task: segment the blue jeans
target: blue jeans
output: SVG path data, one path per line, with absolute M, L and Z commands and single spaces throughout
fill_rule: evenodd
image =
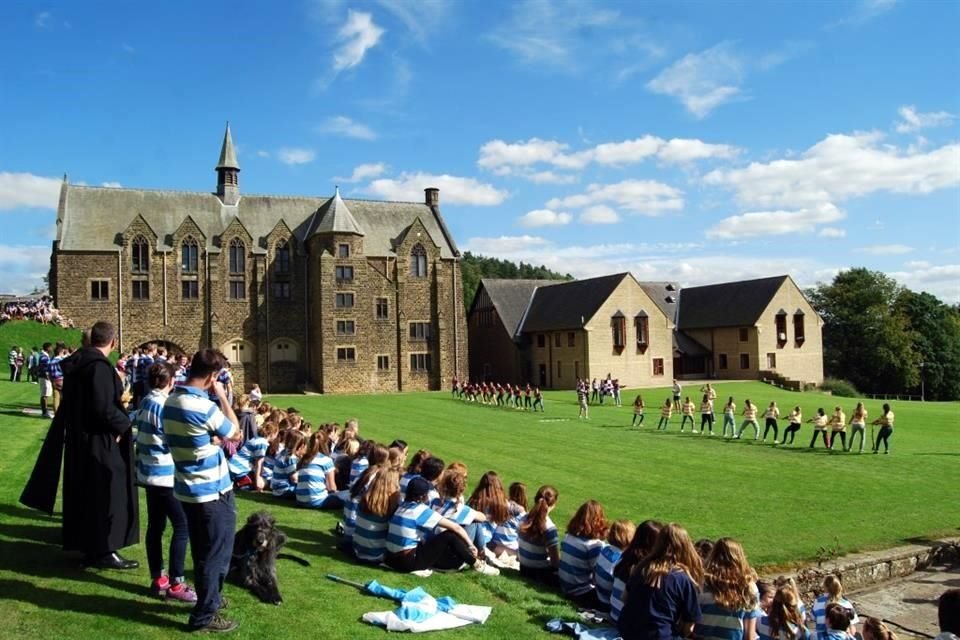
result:
M 229 491 L 213 501 L 201 503 L 182 503 L 187 518 L 197 597 L 197 602 L 190 616 L 189 625 L 193 627 L 201 627 L 207 625 L 218 611 L 221 603 L 221 590 L 229 568 L 233 549 L 236 526 L 236 511 L 233 491 Z
M 162 540 L 167 521 L 171 523 L 173 531 L 169 549 L 169 577 L 172 582 L 183 581 L 186 549 L 189 536 L 187 522 L 182 503 L 176 498 L 172 487 L 145 486 L 148 524 L 145 539 L 146 552 L 151 578 L 155 580 L 161 576 L 163 567 L 163 555 Z
M 724 415 L 724 419 L 722 435 L 723 437 L 727 437 L 727 428 L 729 427 L 731 436 L 735 436 L 736 432 L 735 419 L 733 415 L 725 413 Z

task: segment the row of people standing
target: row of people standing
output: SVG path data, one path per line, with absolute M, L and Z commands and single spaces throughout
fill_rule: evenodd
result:
M 540 388 L 529 383 L 525 385 L 484 381 L 480 382 L 469 381 L 462 383 L 454 377 L 452 387 L 452 396 L 468 402 L 477 402 L 482 404 L 513 408 L 518 410 L 545 411 L 543 395 Z

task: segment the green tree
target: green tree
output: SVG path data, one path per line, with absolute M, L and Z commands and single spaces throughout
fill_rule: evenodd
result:
M 830 284 L 821 284 L 808 292 L 811 302 L 823 318 L 824 363 L 827 375 L 849 380 L 860 390 L 879 393 L 901 392 L 920 386 L 919 366 L 921 357 L 914 348 L 914 336 L 906 311 L 897 303 L 905 290 L 885 274 L 860 267 L 839 273 Z
M 897 309 L 907 317 L 912 335 L 914 349 L 923 364 L 920 371 L 926 398 L 936 400 L 951 400 L 960 399 L 960 314 L 955 307 L 947 305 L 934 296 L 925 292 L 917 293 L 904 289 L 896 302 Z
M 521 262 L 517 264 L 507 260 L 475 255 L 468 251 L 463 254 L 460 262 L 465 306 L 469 310 L 482 278 L 529 279 L 573 280 L 570 274 L 561 274 L 550 270 L 543 266 L 534 266 Z

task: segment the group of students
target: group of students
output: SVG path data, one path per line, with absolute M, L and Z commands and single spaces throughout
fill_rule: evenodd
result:
M 54 306 L 52 297 L 45 295 L 38 297 L 31 297 L 12 300 L 4 303 L 0 308 L 0 324 L 10 321 L 25 320 L 35 321 L 44 324 L 54 324 L 64 327 L 74 327 L 73 322 L 68 319 Z
M 742 421 L 737 429 L 737 404 L 731 395 L 723 408 L 723 421 L 721 435 L 725 438 L 742 439 L 747 428 L 752 427 L 754 441 L 766 442 L 772 431 L 772 445 L 792 444 L 804 421 L 801 407 L 797 405 L 784 416 L 775 402 L 771 402 L 763 412 L 765 422 L 761 440 L 759 418 L 760 408 L 746 398 L 741 414 Z M 862 402 L 858 402 L 852 412 L 849 421 L 841 406 L 837 405 L 831 415 L 827 415 L 823 408 L 818 409 L 816 415 L 805 421 L 813 424 L 813 434 L 808 448 L 814 448 L 818 438 L 822 438 L 825 448 L 833 452 L 838 437 L 843 451 L 851 452 L 859 435 L 859 453 L 864 451 L 868 413 Z M 667 398 L 661 407 L 657 430 L 667 430 L 675 411 L 679 411 L 682 417 L 679 431 L 683 433 L 689 422 L 691 433 L 714 435 L 716 390 L 709 383 L 701 388 L 702 398 L 699 407 L 687 395 L 681 403 L 678 397 Z M 882 443 L 885 455 L 889 453 L 890 439 L 893 433 L 895 416 L 888 403 L 884 403 L 881 415 L 870 424 L 881 427 L 871 445 L 873 453 L 878 454 Z M 639 393 L 633 403 L 633 416 L 631 426 L 643 425 L 646 407 L 642 397 Z M 787 421 L 782 440 L 778 440 L 780 419 Z M 700 423 L 698 431 L 694 417 L 699 412 Z M 847 427 L 851 428 L 849 445 L 847 441 Z M 583 410 L 583 403 L 581 398 L 581 415 Z
M 545 411 L 542 392 L 539 387 L 529 384 L 525 385 L 484 381 L 480 382 L 467 381 L 462 383 L 455 377 L 452 382 L 452 392 L 453 397 L 469 402 L 478 402 L 482 404 L 501 407 L 509 407 L 518 410 Z

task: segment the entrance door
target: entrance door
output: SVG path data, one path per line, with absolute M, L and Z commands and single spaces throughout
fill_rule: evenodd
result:
M 539 364 L 539 386 L 544 389 L 547 385 L 547 373 L 545 364 Z

